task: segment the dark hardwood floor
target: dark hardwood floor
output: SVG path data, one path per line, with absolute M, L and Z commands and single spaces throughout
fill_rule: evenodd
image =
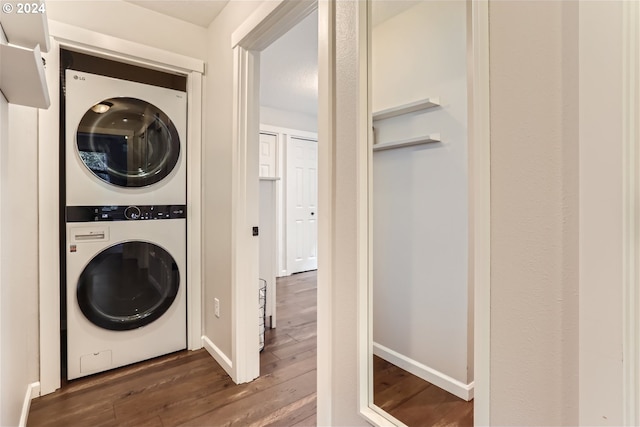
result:
M 468 427 L 473 426 L 473 401 L 468 402 L 430 383 L 374 355 L 374 403 L 378 406 L 409 426 L 453 426 Z
M 133 426 L 137 427 L 154 426 L 316 426 L 316 327 L 317 321 L 316 272 L 307 272 L 280 279 L 277 283 L 277 328 L 266 332 L 266 348 L 261 354 L 261 377 L 250 383 L 236 386 L 205 350 L 180 352 L 70 382 L 56 392 L 33 400 L 28 419 L 28 427 L 47 426 L 82 427 Z M 377 357 L 374 363 L 375 403 L 410 426 L 473 426 L 473 404 L 465 402 Z
M 56 392 L 33 400 L 28 419 L 28 426 L 164 426 L 316 426 L 316 275 L 314 271 L 279 279 L 277 285 L 277 329 L 267 330 L 265 350 L 261 353 L 261 377 L 249 384 L 235 385 L 227 375 L 204 350 L 180 352 L 89 377 L 72 381 Z

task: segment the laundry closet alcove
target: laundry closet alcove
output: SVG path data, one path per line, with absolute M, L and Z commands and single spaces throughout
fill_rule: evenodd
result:
M 52 107 L 39 115 L 39 145 L 38 149 L 39 165 L 39 263 L 40 279 L 39 300 L 49 302 L 40 306 L 40 374 L 41 394 L 51 393 L 61 386 L 60 375 L 61 364 L 60 343 L 60 235 L 59 225 L 62 213 L 50 207 L 59 205 L 59 180 L 54 178 L 60 175 L 58 160 L 59 150 L 58 142 L 60 106 L 59 84 L 60 50 L 65 49 L 126 63 L 187 76 L 187 145 L 184 154 L 189 167 L 186 175 L 187 227 L 186 235 L 188 256 L 186 260 L 187 336 L 187 348 L 194 349 L 203 347 L 201 314 L 202 258 L 202 220 L 201 163 L 202 77 L 204 62 L 198 59 L 99 33 L 56 21 L 50 21 L 51 49 L 44 57 L 47 61 L 46 74 Z

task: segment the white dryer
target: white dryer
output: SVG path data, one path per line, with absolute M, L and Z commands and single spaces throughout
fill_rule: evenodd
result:
M 186 204 L 186 92 L 123 80 L 67 69 L 65 91 L 65 140 L 66 206 L 161 204 Z
M 67 243 L 66 247 L 67 285 L 66 289 L 67 319 L 67 378 L 73 379 L 133 363 L 186 348 L 186 275 L 185 206 L 137 205 L 124 206 L 67 207 Z

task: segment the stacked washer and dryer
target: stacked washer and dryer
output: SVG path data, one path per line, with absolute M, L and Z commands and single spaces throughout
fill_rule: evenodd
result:
M 186 348 L 186 92 L 70 70 L 66 72 L 65 146 L 66 194 L 66 261 L 67 379 L 73 379 L 140 361 Z

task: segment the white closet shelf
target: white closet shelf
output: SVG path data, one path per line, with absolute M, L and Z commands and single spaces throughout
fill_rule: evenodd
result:
M 32 49 L 39 45 L 42 52 L 49 52 L 49 35 L 47 19 L 44 2 L 41 0 L 26 2 L 19 2 L 8 1 L 4 2 L 3 6 L 11 9 L 8 13 L 4 8 L 0 15 L 0 23 L 9 43 L 20 46 Z
M 3 44 L 0 47 L 0 89 L 9 103 L 45 109 L 49 107 L 50 101 L 40 49 L 37 45 L 33 49 Z
M 441 137 L 439 133 L 437 134 L 433 134 L 402 140 L 378 144 L 374 144 L 372 150 L 375 151 L 373 152 L 413 146 L 441 142 Z
M 418 111 L 425 110 L 439 106 L 440 106 L 440 102 L 439 98 L 427 98 L 424 99 L 374 112 L 373 111 L 372 117 L 374 121 L 386 119 L 393 117 Z

